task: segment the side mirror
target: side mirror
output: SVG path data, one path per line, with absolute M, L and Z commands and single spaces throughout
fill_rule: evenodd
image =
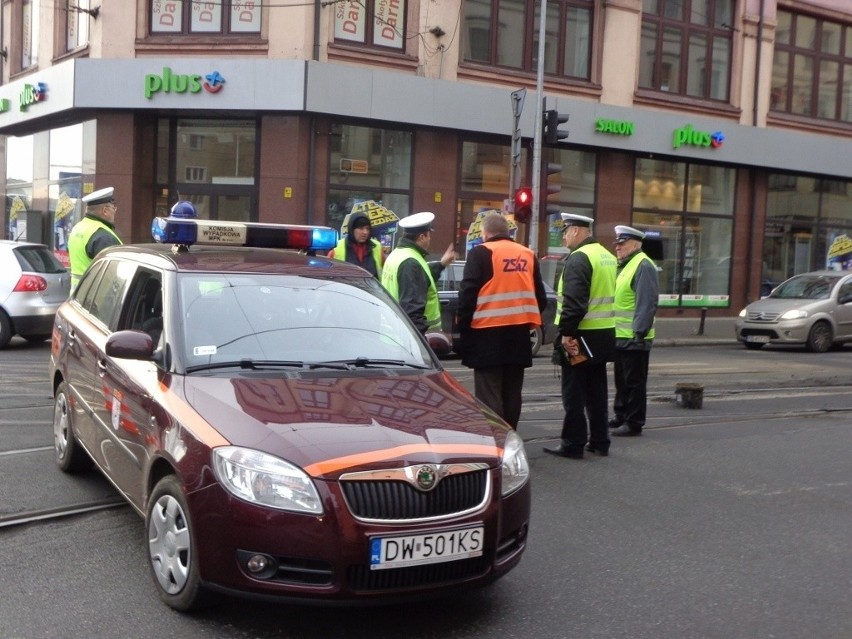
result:
M 108 356 L 117 358 L 147 361 L 152 361 L 154 358 L 155 345 L 151 335 L 143 331 L 135 330 L 121 330 L 110 335 L 106 342 L 105 351 Z

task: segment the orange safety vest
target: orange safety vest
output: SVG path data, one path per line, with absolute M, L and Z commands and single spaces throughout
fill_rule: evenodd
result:
M 482 286 L 477 297 L 477 304 L 470 326 L 475 329 L 517 325 L 541 326 L 541 318 L 536 297 L 533 274 L 535 265 L 535 256 L 531 249 L 512 241 L 505 241 L 490 242 L 488 246 L 491 252 L 493 271 L 493 277 Z

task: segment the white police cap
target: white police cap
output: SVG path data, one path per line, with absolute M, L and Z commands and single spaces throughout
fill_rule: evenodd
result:
M 87 206 L 94 206 L 109 203 L 114 201 L 114 187 L 107 187 L 96 191 L 95 191 L 83 197 L 82 200 Z
M 401 219 L 398 224 L 405 234 L 412 235 L 417 235 L 431 230 L 435 217 L 434 213 L 428 212 L 420 212 Z
M 593 218 L 577 214 L 567 213 L 561 213 L 561 217 L 565 228 L 572 226 L 584 227 L 589 228 L 594 221 Z
M 632 227 L 624 225 L 616 225 L 615 230 L 616 235 L 615 244 L 620 244 L 628 240 L 636 240 L 641 242 L 645 238 L 645 233 Z

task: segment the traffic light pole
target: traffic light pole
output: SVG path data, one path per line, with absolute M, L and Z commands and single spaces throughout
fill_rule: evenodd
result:
M 541 204 L 541 151 L 544 107 L 543 84 L 547 6 L 547 0 L 541 0 L 540 12 L 536 87 L 536 110 L 534 134 L 532 182 L 533 196 L 532 214 L 529 226 L 529 248 L 538 256 L 539 227 Z

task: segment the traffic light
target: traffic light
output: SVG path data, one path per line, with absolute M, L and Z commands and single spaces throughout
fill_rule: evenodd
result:
M 555 196 L 561 192 L 562 188 L 561 180 L 562 164 L 555 162 L 547 162 L 544 167 L 541 192 L 544 193 L 544 200 L 546 204 L 546 214 L 549 216 L 557 214 L 561 212 L 561 207 L 558 202 L 550 201 L 551 196 Z M 557 179 L 551 179 L 553 175 Z
M 514 218 L 516 223 L 529 223 L 532 217 L 532 211 L 533 195 L 531 187 L 520 187 L 515 191 L 513 200 L 514 204 Z
M 555 110 L 547 110 L 544 114 L 544 140 L 546 144 L 556 144 L 569 136 L 568 131 L 559 130 L 559 125 L 569 120 L 569 114 L 561 114 Z

